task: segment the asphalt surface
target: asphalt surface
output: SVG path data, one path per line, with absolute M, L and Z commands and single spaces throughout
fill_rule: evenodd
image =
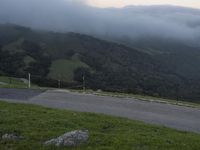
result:
M 0 88 L 0 98 L 3 99 L 11 99 L 16 100 L 27 101 L 31 98 L 40 94 L 44 91 L 40 90 L 36 90 L 22 89 L 16 89 L 4 88 Z
M 54 90 L 50 90 L 45 92 L 41 93 L 32 94 L 31 96 L 26 99 L 26 103 L 36 104 L 45 106 L 53 108 L 56 108 L 72 110 L 83 112 L 92 112 L 105 114 L 114 116 L 125 117 L 131 119 L 143 121 L 147 123 L 160 125 L 173 128 L 184 131 L 189 131 L 193 132 L 200 133 L 200 109 L 173 105 L 169 104 L 164 104 L 153 102 L 147 102 L 134 99 L 126 98 L 120 98 L 104 96 L 98 96 L 89 94 L 85 94 L 73 93 L 68 91 Z M 22 93 L 26 95 L 28 92 L 23 90 L 19 92 L 17 89 L 16 94 L 8 94 L 10 100 L 17 102 L 22 102 L 17 100 L 21 96 L 14 97 L 17 95 Z M 0 99 L 2 96 L 0 91 Z M 30 94 L 35 92 L 31 91 Z M 22 98 L 25 98 L 23 94 Z

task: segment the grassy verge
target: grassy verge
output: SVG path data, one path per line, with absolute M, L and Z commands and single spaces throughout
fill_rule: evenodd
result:
M 199 103 L 195 103 L 187 101 L 177 101 L 177 100 L 161 98 L 157 97 L 142 95 L 131 94 L 115 92 L 110 92 L 100 91 L 86 90 L 85 92 L 82 90 L 69 90 L 72 92 L 84 93 L 97 95 L 102 96 L 108 96 L 122 98 L 131 98 L 139 100 L 151 102 L 155 102 L 169 104 L 183 106 L 196 108 L 200 108 L 200 104 Z
M 8 77 L 4 76 L 0 76 L 0 88 L 24 88 L 22 89 L 28 88 L 28 83 L 24 83 L 22 79 L 18 78 Z M 34 84 L 31 84 L 31 89 L 40 89 L 43 87 L 40 87 Z M 28 82 L 27 80 L 26 82 Z
M 0 76 L 0 80 L 1 84 L 0 82 L 0 87 L 9 88 L 27 88 L 27 84 L 26 84 L 21 80 L 17 78 L 8 77 L 2 76 Z
M 38 106 L 21 104 L 13 104 L 4 102 L 0 102 L 0 134 L 16 132 L 25 138 L 19 142 L 15 142 L 7 141 L 0 140 L 0 149 L 3 150 L 55 150 L 60 149 L 55 147 L 44 147 L 42 144 L 44 141 L 54 137 L 56 137 L 68 131 L 79 129 L 88 129 L 90 134 L 88 143 L 79 147 L 70 149 L 83 150 L 170 150 L 200 150 L 200 135 L 198 134 L 177 131 L 172 129 L 156 126 L 151 125 L 147 125 L 141 122 L 134 121 L 126 119 L 106 116 L 89 113 L 80 113 L 62 110 L 51 109 Z M 59 148 L 63 150 L 68 148 Z

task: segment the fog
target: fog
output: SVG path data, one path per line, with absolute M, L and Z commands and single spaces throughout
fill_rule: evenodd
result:
M 52 30 L 58 32 L 77 32 L 91 35 L 103 38 L 124 38 L 135 39 L 143 37 L 151 37 L 171 39 L 182 41 L 189 41 L 198 42 L 200 38 L 200 10 L 175 6 L 132 6 L 121 8 L 99 8 L 88 6 L 86 0 L 0 0 L 0 23 L 10 23 L 27 26 L 38 29 Z

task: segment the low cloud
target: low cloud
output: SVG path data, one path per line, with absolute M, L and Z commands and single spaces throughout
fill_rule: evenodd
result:
M 87 1 L 81 0 L 0 0 L 0 23 L 10 23 L 28 26 L 38 29 L 52 30 L 59 32 L 77 32 L 91 35 L 103 38 L 120 38 L 125 37 L 133 40 L 138 38 L 147 37 L 151 37 L 171 39 L 175 39 L 181 41 L 188 41 L 197 42 L 200 38 L 200 10 L 196 9 L 186 8 L 174 6 L 132 6 L 121 8 L 105 8 L 107 9 L 93 7 L 86 5 Z

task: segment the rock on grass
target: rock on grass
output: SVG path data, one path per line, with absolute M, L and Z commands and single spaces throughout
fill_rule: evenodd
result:
M 49 145 L 54 145 L 58 147 L 64 146 L 65 147 L 75 147 L 80 145 L 81 144 L 86 143 L 89 137 L 88 132 L 88 130 L 75 130 L 77 131 L 68 132 L 56 138 L 49 140 L 44 143 L 44 145 L 48 146 Z
M 3 135 L 2 134 L 2 138 L 1 136 L 2 140 L 7 140 L 16 141 L 20 141 L 18 140 L 22 139 L 22 137 L 17 135 L 13 133 L 9 134 L 7 133 Z

